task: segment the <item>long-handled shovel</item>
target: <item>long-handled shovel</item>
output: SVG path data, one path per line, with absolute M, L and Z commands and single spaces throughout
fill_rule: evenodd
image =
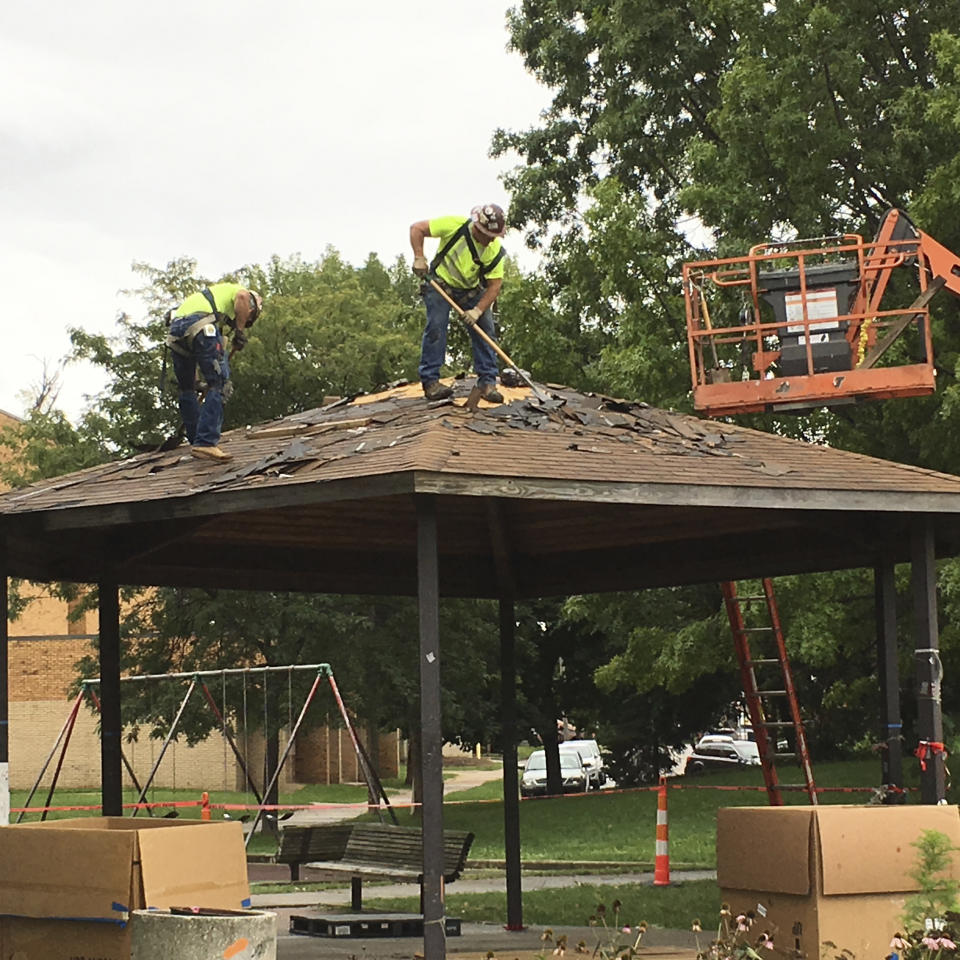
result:
M 466 315 L 466 311 L 462 309 L 434 278 L 428 277 L 430 283 L 437 292 L 446 300 L 468 327 L 485 341 L 501 358 L 507 364 L 516 371 L 521 379 L 534 393 L 538 399 L 546 402 L 549 398 L 536 386 L 491 337 L 474 322 L 469 320 Z

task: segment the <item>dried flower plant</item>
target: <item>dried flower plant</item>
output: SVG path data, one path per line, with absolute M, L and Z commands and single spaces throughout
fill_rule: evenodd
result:
M 700 919 L 692 921 L 691 929 L 696 936 L 698 960 L 761 960 L 778 950 L 774 941 L 775 931 L 757 922 L 757 918 L 753 911 L 734 914 L 729 905 L 723 902 L 720 910 L 716 938 L 708 944 L 702 945 L 699 934 L 703 931 Z

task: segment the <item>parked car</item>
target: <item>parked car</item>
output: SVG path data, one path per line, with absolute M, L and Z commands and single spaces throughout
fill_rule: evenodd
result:
M 761 764 L 756 742 L 752 740 L 740 739 L 725 735 L 712 734 L 702 737 L 696 744 L 691 755 L 687 758 L 684 771 L 687 775 L 701 773 L 709 769 L 728 769 L 743 766 L 753 766 Z
M 526 797 L 547 794 L 547 781 L 546 758 L 543 748 L 533 752 L 527 760 L 520 782 L 521 796 Z M 563 793 L 583 792 L 588 789 L 589 776 L 580 754 L 574 751 L 562 750 L 560 754 L 560 767 Z
M 596 741 L 591 739 L 575 739 L 559 744 L 561 754 L 566 751 L 574 751 L 579 754 L 589 775 L 591 789 L 599 789 L 607 780 L 604 762 L 601 755 L 600 749 Z

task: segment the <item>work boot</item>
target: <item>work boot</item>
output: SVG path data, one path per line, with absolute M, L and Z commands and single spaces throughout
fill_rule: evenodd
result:
M 498 390 L 495 383 L 485 383 L 480 385 L 481 397 L 485 401 L 496 404 L 500 404 L 504 402 L 504 397 Z
M 191 448 L 191 455 L 196 458 L 218 462 L 224 462 L 232 460 L 232 455 L 224 452 L 217 446 L 201 446 L 193 445 Z
M 428 383 L 423 384 L 423 391 L 427 400 L 432 401 L 437 401 L 449 398 L 453 395 L 453 388 L 442 384 L 438 381 L 433 381 Z

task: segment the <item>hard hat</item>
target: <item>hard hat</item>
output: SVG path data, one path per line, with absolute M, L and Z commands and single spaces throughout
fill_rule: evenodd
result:
M 506 221 L 505 214 L 502 208 L 495 204 L 484 204 L 473 208 L 471 212 L 471 219 L 481 233 L 491 237 L 502 237 L 506 231 Z

